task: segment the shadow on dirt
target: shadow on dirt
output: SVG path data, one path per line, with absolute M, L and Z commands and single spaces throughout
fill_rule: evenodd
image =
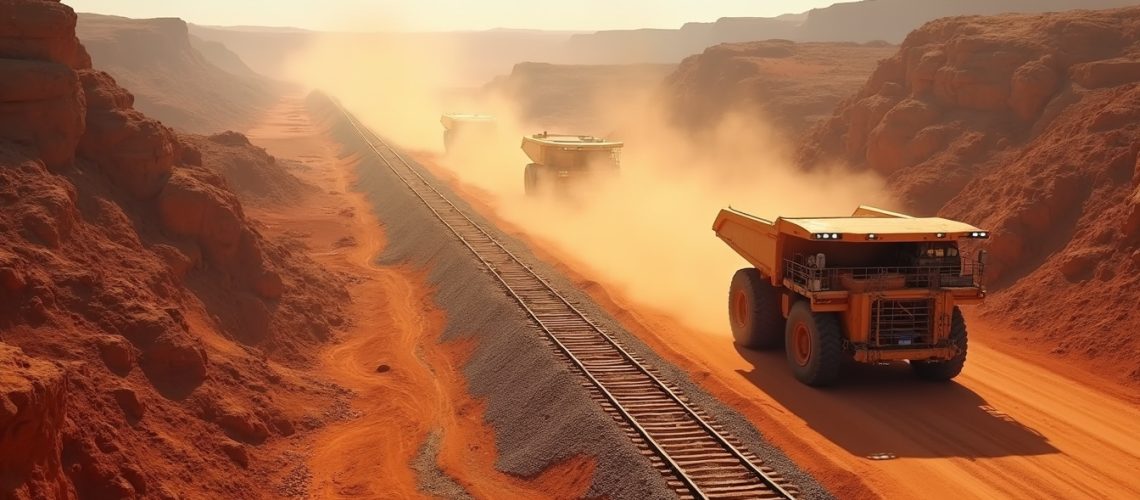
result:
M 988 404 L 980 395 L 957 383 L 932 383 L 915 378 L 906 364 L 868 365 L 853 363 L 845 366 L 841 380 L 836 386 L 824 389 L 810 388 L 794 379 L 788 367 L 783 350 L 759 352 L 737 347 L 739 354 L 754 367 L 751 371 L 737 370 L 741 375 L 800 417 L 814 430 L 854 455 L 879 460 L 898 458 L 943 458 L 947 457 L 986 458 L 1051 454 L 1058 452 L 1044 436 Z

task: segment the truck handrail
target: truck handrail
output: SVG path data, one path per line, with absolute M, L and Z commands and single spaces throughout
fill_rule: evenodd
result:
M 832 267 L 816 267 L 809 264 L 807 255 L 784 260 L 784 275 L 786 279 L 810 292 L 846 290 L 857 291 L 878 291 L 907 288 L 981 287 L 981 273 L 975 272 L 982 268 L 973 260 L 964 258 L 958 263 L 933 266 Z

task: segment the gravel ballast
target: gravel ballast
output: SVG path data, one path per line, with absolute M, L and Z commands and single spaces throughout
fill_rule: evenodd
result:
M 384 265 L 409 265 L 426 270 L 436 304 L 445 311 L 447 322 L 443 340 L 474 339 L 476 346 L 464 370 L 472 395 L 486 401 L 486 421 L 495 429 L 499 471 L 528 478 L 567 458 L 580 455 L 595 457 L 598 466 L 588 496 L 605 496 L 616 499 L 674 498 L 663 479 L 580 385 L 582 378 L 570 370 L 544 340 L 544 335 L 485 267 L 379 158 L 375 156 L 328 99 L 315 93 L 308 102 L 316 117 L 326 117 L 333 134 L 349 154 L 359 154 L 357 190 L 365 194 L 384 226 L 387 244 L 379 260 Z M 632 351 L 657 368 L 663 377 L 676 383 L 694 403 L 702 407 L 768 465 L 801 488 L 802 498 L 832 498 L 815 480 L 792 464 L 781 452 L 768 444 L 746 419 L 697 387 L 684 372 L 672 366 L 626 330 L 553 268 L 539 260 L 521 243 L 496 229 L 421 166 L 406 158 L 430 184 L 505 246 Z M 420 473 L 432 477 L 440 473 L 431 460 L 421 459 L 415 464 Z M 421 482 L 437 485 L 452 485 L 435 478 Z

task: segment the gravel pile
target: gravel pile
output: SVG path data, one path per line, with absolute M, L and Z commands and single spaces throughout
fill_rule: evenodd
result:
M 446 474 L 438 467 L 436 459 L 440 451 L 441 437 L 438 430 L 431 433 L 421 448 L 413 464 L 417 472 L 419 489 L 437 498 L 445 498 L 453 500 L 469 500 L 473 498 L 451 477 Z
M 543 340 L 544 335 L 478 260 L 377 157 L 362 154 L 357 189 L 366 194 L 385 227 L 388 243 L 380 261 L 385 264 L 410 264 L 428 270 L 437 303 L 448 315 L 444 339 L 474 338 L 478 345 L 464 370 L 472 394 L 487 401 L 486 419 L 495 428 L 500 471 L 525 477 L 536 475 L 552 464 L 575 455 L 596 456 L 597 469 L 589 495 L 637 499 L 675 497 L 659 475 L 580 385 L 580 378 L 566 367 Z M 431 184 L 520 258 L 556 286 L 569 299 L 579 304 L 585 313 L 682 388 L 692 401 L 705 409 L 770 466 L 801 487 L 804 498 L 830 498 L 826 491 L 762 438 L 746 419 L 699 389 L 685 373 L 666 363 L 552 268 L 533 256 L 525 246 L 498 230 L 421 167 L 409 160 Z M 343 119 L 336 120 L 325 97 L 313 96 L 309 100 L 316 116 L 328 115 L 334 136 L 344 144 L 346 154 L 363 153 L 367 146 Z

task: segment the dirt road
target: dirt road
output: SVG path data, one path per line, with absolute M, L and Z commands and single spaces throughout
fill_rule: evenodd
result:
M 582 496 L 591 483 L 593 464 L 590 458 L 575 457 L 552 467 L 535 478 L 522 479 L 495 471 L 496 448 L 493 431 L 484 424 L 482 403 L 470 397 L 460 370 L 470 348 L 462 343 L 440 343 L 445 320 L 419 270 L 374 264 L 385 243 L 382 227 L 361 195 L 352 191 L 354 158 L 338 158 L 339 148 L 310 116 L 301 97 L 287 99 L 273 110 L 262 125 L 248 133 L 253 142 L 283 160 L 301 162 L 291 172 L 320 189 L 297 206 L 253 208 L 254 215 L 268 226 L 265 232 L 301 238 L 314 259 L 351 278 L 351 328 L 323 353 L 315 375 L 352 391 L 355 417 L 324 429 L 311 439 L 308 465 L 311 475 L 307 492 L 318 498 L 415 498 L 428 496 L 422 490 L 423 472 L 415 468 L 435 469 L 436 482 L 451 486 L 454 495 L 466 493 L 479 498 L 538 498 Z
M 1087 374 L 1060 375 L 1060 364 L 1035 363 L 1003 353 L 996 338 L 1008 336 L 968 314 L 972 338 L 967 369 L 956 383 L 938 385 L 914 380 L 906 366 L 853 366 L 841 386 L 824 391 L 801 386 L 789 373 L 782 352 L 754 352 L 735 348 L 727 331 L 695 331 L 669 316 L 628 300 L 608 284 L 605 276 L 589 274 L 589 268 L 551 243 L 536 239 L 494 214 L 494 196 L 461 182 L 423 153 L 416 156 L 499 228 L 522 239 L 543 259 L 554 264 L 630 330 L 666 358 L 689 372 L 704 388 L 746 416 L 771 440 L 839 497 L 932 498 L 1140 498 L 1140 405 L 1133 389 L 1111 385 Z

